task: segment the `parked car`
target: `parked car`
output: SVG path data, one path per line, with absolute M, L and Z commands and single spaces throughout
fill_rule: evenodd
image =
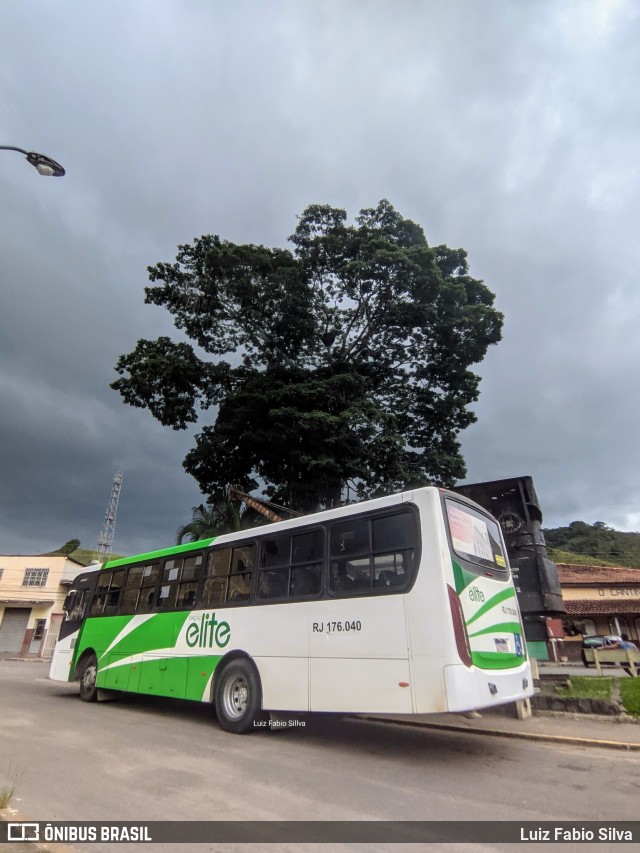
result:
M 620 639 L 620 638 L 613 635 L 600 636 L 598 635 L 593 635 L 591 636 L 584 636 L 582 642 L 581 655 L 583 664 L 587 668 L 594 664 L 593 660 L 588 661 L 584 651 L 590 649 L 602 648 Z M 604 663 L 601 665 L 610 665 L 615 666 L 615 663 Z

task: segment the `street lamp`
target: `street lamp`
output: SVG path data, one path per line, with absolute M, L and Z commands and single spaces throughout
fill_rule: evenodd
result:
M 46 176 L 55 176 L 57 177 L 65 175 L 65 170 L 61 165 L 51 158 L 43 154 L 35 152 L 29 152 L 17 147 L 0 145 L 0 150 L 10 150 L 19 152 L 25 155 L 28 162 L 35 167 L 40 174 Z

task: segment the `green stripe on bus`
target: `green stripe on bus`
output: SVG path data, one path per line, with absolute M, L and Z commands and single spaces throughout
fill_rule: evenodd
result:
M 86 621 L 82 641 L 84 648 L 90 647 L 96 650 L 101 661 L 107 649 L 109 655 L 124 655 L 145 654 L 161 648 L 172 648 L 180 631 L 191 611 L 175 611 L 167 613 L 154 613 L 152 617 L 143 621 L 119 640 L 119 636 L 136 616 L 90 617 Z
M 512 668 L 520 665 L 524 660 L 524 656 L 516 655 L 512 653 L 486 652 L 472 652 L 472 664 L 486 670 L 494 670 Z
M 199 540 L 181 545 L 136 555 L 107 562 L 102 569 L 108 569 L 131 564 L 142 561 L 148 561 L 157 559 L 175 554 L 180 554 L 195 550 L 200 550 L 208 546 L 215 541 L 216 536 L 208 539 Z
M 509 587 L 492 596 L 488 601 L 483 604 L 473 616 L 467 620 L 467 625 L 469 625 L 487 612 L 499 603 L 515 596 L 515 590 L 513 587 Z
M 209 701 L 209 688 L 212 676 L 221 659 L 221 654 L 195 657 L 151 657 L 147 659 L 115 666 L 105 670 L 99 670 L 97 677 L 98 687 L 105 689 L 114 689 L 151 695 L 181 698 L 199 701 Z
M 452 563 L 456 592 L 459 596 L 463 590 L 471 583 L 477 579 L 477 575 L 467 571 L 452 557 Z
M 472 638 L 491 633 L 513 633 L 522 634 L 522 628 L 520 624 L 516 622 L 505 622 L 503 623 L 493 624 L 493 625 L 469 635 L 470 638 Z

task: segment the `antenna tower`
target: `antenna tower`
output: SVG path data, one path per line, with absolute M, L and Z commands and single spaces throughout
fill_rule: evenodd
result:
M 110 499 L 105 515 L 104 523 L 98 539 L 98 554 L 100 562 L 103 563 L 110 559 L 115 529 L 118 502 L 122 483 L 123 475 L 120 470 L 114 476 Z

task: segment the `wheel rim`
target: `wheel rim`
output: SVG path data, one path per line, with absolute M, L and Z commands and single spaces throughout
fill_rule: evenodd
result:
M 82 677 L 82 681 L 81 685 L 84 692 L 88 692 L 92 690 L 95 685 L 96 681 L 97 670 L 95 664 L 92 664 L 85 669 Z
M 249 686 L 246 678 L 242 675 L 238 675 L 226 681 L 222 695 L 222 702 L 225 714 L 232 719 L 238 719 L 242 717 L 247 709 L 249 698 Z

